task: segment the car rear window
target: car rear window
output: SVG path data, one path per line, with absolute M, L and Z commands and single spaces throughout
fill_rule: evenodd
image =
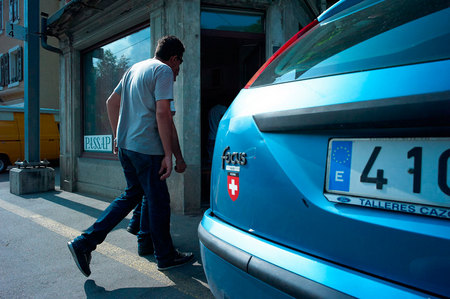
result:
M 407 1 L 396 0 L 392 1 L 368 1 L 372 3 L 359 10 L 352 7 L 324 21 L 305 34 L 272 62 L 255 81 L 250 87 L 287 82 L 345 73 L 446 59 L 450 57 L 450 1 L 445 0 L 411 0 Z

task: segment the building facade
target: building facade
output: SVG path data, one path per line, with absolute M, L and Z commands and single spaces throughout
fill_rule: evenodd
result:
M 0 106 L 21 106 L 24 102 L 24 67 L 23 49 L 24 43 L 22 40 L 11 37 L 7 30 L 8 24 L 24 26 L 24 15 L 25 0 L 0 0 Z M 59 109 L 59 58 L 56 54 L 41 49 L 40 54 L 40 107 L 45 108 Z M 50 14 L 55 13 L 60 7 L 62 1 L 56 0 L 40 0 L 40 11 Z M 56 45 L 58 44 L 56 39 L 50 39 L 49 43 Z
M 177 35 L 184 43 L 186 48 L 180 73 L 175 84 L 175 120 L 183 152 L 188 168 L 184 174 L 173 173 L 168 182 L 172 198 L 172 207 L 176 212 L 185 214 L 196 213 L 209 203 L 209 162 L 206 148 L 208 131 L 208 111 L 216 104 L 228 105 L 265 60 L 296 32 L 306 25 L 332 3 L 322 0 L 236 0 L 232 1 L 168 0 L 72 0 L 48 19 L 48 32 L 59 39 L 59 46 L 63 53 L 61 57 L 60 82 L 61 148 L 60 165 L 62 190 L 77 191 L 113 197 L 121 193 L 126 185 L 119 162 L 112 152 L 112 135 L 107 117 L 105 102 L 125 70 L 135 62 L 152 57 L 157 40 L 164 35 Z

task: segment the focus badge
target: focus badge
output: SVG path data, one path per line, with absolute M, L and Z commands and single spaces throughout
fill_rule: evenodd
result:
M 244 152 L 230 152 L 230 146 L 227 146 L 224 150 L 221 158 L 222 160 L 222 169 L 225 169 L 225 165 L 242 165 L 240 166 L 246 165 L 247 161 L 247 154 Z

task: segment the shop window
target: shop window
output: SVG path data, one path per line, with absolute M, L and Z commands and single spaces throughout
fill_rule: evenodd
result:
M 248 12 L 244 13 L 229 11 L 218 10 L 210 9 L 206 9 L 201 12 L 201 29 L 208 29 L 226 31 L 244 32 L 251 33 L 264 33 L 263 14 L 253 14 Z
M 93 47 L 82 52 L 83 112 L 83 128 L 84 134 L 83 138 L 84 152 L 89 152 L 112 153 L 112 134 L 106 108 L 106 100 L 114 89 L 127 69 L 135 63 L 150 58 L 150 29 L 147 24 L 144 29 L 141 27 L 132 32 L 125 33 L 118 38 L 102 43 L 98 46 Z
M 8 87 L 13 87 L 19 85 L 19 82 L 23 80 L 23 51 L 22 47 L 18 46 L 9 50 L 9 82 Z
M 15 24 L 19 22 L 20 16 L 19 4 L 19 0 L 9 0 L 9 22 Z

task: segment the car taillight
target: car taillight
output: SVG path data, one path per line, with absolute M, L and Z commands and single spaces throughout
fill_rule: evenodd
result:
M 248 82 L 245 86 L 244 89 L 248 89 L 271 62 L 280 55 L 292 44 L 299 38 L 308 31 L 316 25 L 318 24 L 318 20 L 316 19 L 303 28 L 291 38 L 278 50 L 268 59 L 254 75 Z

